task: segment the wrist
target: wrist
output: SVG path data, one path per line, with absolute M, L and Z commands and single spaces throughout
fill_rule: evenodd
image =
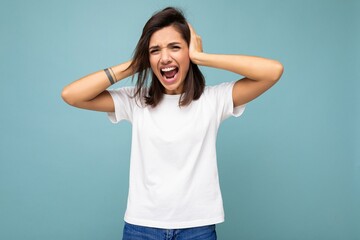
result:
M 190 56 L 190 60 L 195 64 L 199 65 L 203 65 L 204 59 L 206 58 L 206 54 L 202 52 L 195 52 L 197 53 L 192 53 Z

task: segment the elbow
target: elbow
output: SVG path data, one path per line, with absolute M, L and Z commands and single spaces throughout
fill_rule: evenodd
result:
M 61 93 L 61 96 L 64 101 L 68 104 L 72 106 L 75 106 L 76 104 L 76 102 L 73 96 L 69 90 L 68 87 L 64 87 Z
M 281 62 L 275 61 L 274 65 L 273 72 L 271 79 L 272 81 L 277 82 L 281 77 L 284 71 L 284 66 L 280 63 Z

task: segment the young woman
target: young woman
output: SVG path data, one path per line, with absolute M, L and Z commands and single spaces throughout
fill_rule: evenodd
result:
M 74 107 L 106 112 L 113 123 L 125 120 L 132 122 L 132 140 L 128 202 L 125 216 L 124 239 L 216 239 L 215 224 L 224 221 L 223 205 L 218 178 L 216 151 L 216 137 L 219 125 L 225 119 L 231 116 L 240 116 L 244 110 L 245 104 L 257 97 L 274 85 L 282 75 L 283 65 L 277 61 L 253 56 L 209 54 L 203 52 L 201 39 L 179 10 L 169 7 L 153 15 L 145 25 L 132 60 L 88 75 L 70 84 L 63 89 L 62 96 L 65 101 Z M 205 80 L 197 65 L 227 70 L 245 76 L 241 80 L 223 83 L 215 86 L 205 86 Z M 110 85 L 137 73 L 136 87 L 125 87 L 114 90 L 106 90 Z

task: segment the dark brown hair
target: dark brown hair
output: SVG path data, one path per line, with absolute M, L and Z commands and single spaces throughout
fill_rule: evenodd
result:
M 132 62 L 129 68 L 133 68 L 134 72 L 137 73 L 137 78 L 134 97 L 138 99 L 145 100 L 145 104 L 154 107 L 162 100 L 164 92 L 164 88 L 152 70 L 150 65 L 149 56 L 149 44 L 152 34 L 161 29 L 168 26 L 174 26 L 189 46 L 190 42 L 190 38 L 191 36 L 189 27 L 185 18 L 181 10 L 172 7 L 168 7 L 156 13 L 148 20 L 143 29 L 143 31 L 135 49 Z M 179 102 L 179 106 L 185 106 L 190 104 L 194 100 L 199 99 L 204 90 L 205 84 L 205 80 L 203 75 L 197 65 L 191 62 L 190 61 L 189 69 L 184 81 L 183 89 L 184 91 L 181 95 Z M 153 77 L 149 86 L 148 85 L 149 71 Z

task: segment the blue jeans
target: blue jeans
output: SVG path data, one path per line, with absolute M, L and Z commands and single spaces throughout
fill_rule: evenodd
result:
M 123 240 L 216 240 L 217 238 L 216 234 L 215 225 L 210 225 L 206 226 L 196 227 L 181 229 L 165 229 L 149 227 L 140 226 L 131 224 L 125 222 L 123 234 Z

